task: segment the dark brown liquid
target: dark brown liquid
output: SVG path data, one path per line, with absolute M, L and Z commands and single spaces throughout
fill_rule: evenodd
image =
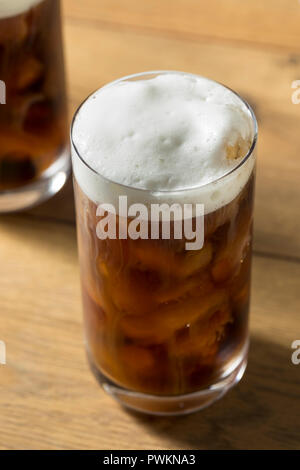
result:
M 10 189 L 21 186 L 36 179 L 63 153 L 68 141 L 66 104 L 59 4 L 59 0 L 45 0 L 33 8 L 22 14 L 12 17 L 0 19 L 0 79 L 6 83 L 6 104 L 0 104 L 0 190 Z
M 119 240 L 99 240 L 96 235 L 96 226 L 100 219 L 96 215 L 96 205 L 85 196 L 75 181 L 79 248 L 81 270 L 86 337 L 91 360 L 102 373 L 115 382 L 131 390 L 164 395 L 175 395 L 196 391 L 220 380 L 229 370 L 242 353 L 247 337 L 250 282 L 253 190 L 254 178 L 253 174 L 247 184 L 238 197 L 229 204 L 205 217 L 205 242 L 203 248 L 197 251 L 185 251 L 185 240 Z

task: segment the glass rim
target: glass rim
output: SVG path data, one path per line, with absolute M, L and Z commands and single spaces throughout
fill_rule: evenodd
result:
M 255 149 L 258 137 L 258 126 L 255 114 L 249 103 L 236 92 L 222 83 L 212 79 L 197 74 L 173 70 L 154 70 L 150 71 L 136 73 L 121 77 L 104 85 L 90 93 L 80 104 L 77 108 L 72 119 L 70 129 L 70 139 L 72 148 L 75 150 L 76 155 L 87 169 L 99 178 L 103 179 L 106 183 L 125 188 L 127 192 L 129 190 L 139 191 L 145 193 L 173 194 L 195 190 L 209 187 L 211 185 L 215 184 L 228 177 L 239 169 L 249 160 Z M 251 144 L 248 151 L 239 164 L 224 174 L 213 180 L 207 183 L 183 188 L 163 190 L 159 189 L 150 189 L 138 187 L 117 182 L 103 175 L 88 164 L 80 153 L 73 139 L 73 130 L 76 119 L 81 109 L 85 104 L 95 93 L 99 92 L 107 87 L 113 86 L 121 82 L 144 77 L 163 75 L 166 74 L 183 75 L 198 78 L 202 78 L 216 84 L 220 85 L 234 94 L 246 107 L 250 114 L 253 127 L 253 134 Z

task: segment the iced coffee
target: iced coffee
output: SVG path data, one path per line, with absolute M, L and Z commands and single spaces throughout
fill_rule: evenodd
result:
M 32 205 L 50 196 L 64 184 L 69 168 L 66 100 L 60 17 L 60 0 L 0 0 L 0 79 L 5 85 L 5 104 L 0 104 L 0 211 L 16 210 Z
M 149 413 L 183 413 L 204 407 L 221 396 L 241 378 L 247 363 L 252 231 L 256 129 L 255 117 L 247 104 L 231 90 L 210 80 L 184 73 L 159 72 L 127 77 L 102 88 L 85 101 L 75 116 L 72 131 L 72 148 L 84 317 L 87 352 L 92 369 L 104 388 L 124 404 Z M 204 240 L 201 247 L 189 249 L 184 231 L 181 238 L 175 235 L 175 220 L 170 218 L 169 237 L 163 236 L 163 219 L 159 220 L 156 236 L 151 238 L 151 206 L 164 204 L 164 209 L 175 205 L 181 207 L 202 205 Z M 140 236 L 130 237 L 129 227 L 133 218 L 129 209 L 126 217 L 120 210 L 120 197 L 126 197 L 128 209 L 139 203 L 149 209 L 147 237 L 140 231 Z M 99 223 L 111 212 L 117 228 L 109 234 L 99 233 Z M 195 226 L 195 214 L 192 210 L 189 223 Z

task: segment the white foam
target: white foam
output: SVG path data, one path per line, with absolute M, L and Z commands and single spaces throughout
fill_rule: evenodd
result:
M 43 0 L 0 0 L 0 18 L 5 18 L 15 16 L 27 11 L 28 10 L 34 6 L 42 1 Z
M 135 81 L 117 81 L 99 90 L 86 101 L 77 114 L 72 131 L 73 141 L 79 153 L 87 164 L 104 178 L 99 177 L 85 166 L 76 156 L 73 148 L 73 164 L 75 176 L 83 191 L 95 202 L 112 202 L 120 194 L 125 194 L 134 202 L 152 202 L 157 199 L 170 202 L 201 202 L 205 204 L 205 212 L 210 212 L 230 202 L 240 191 L 247 181 L 255 163 L 252 157 L 237 170 L 221 180 L 218 179 L 228 173 L 239 164 L 243 157 L 236 160 L 227 159 L 226 146 L 234 146 L 239 139 L 249 142 L 253 139 L 253 120 L 249 110 L 240 98 L 223 86 L 207 79 L 183 73 L 165 73 L 154 78 Z M 113 184 L 109 184 L 106 179 L 127 186 L 126 188 Z

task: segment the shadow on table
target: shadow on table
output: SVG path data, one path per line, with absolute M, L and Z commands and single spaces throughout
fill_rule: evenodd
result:
M 65 185 L 55 196 L 36 207 L 25 212 L 26 213 L 40 217 L 45 217 L 50 219 L 63 221 L 67 223 L 75 223 L 75 218 L 74 197 L 73 192 L 72 177 L 69 177 Z
M 197 413 L 181 417 L 147 417 L 134 412 L 129 413 L 151 433 L 167 437 L 173 441 L 174 448 L 199 449 L 285 449 L 300 448 L 300 366 L 293 365 L 291 361 L 292 349 L 286 348 L 260 338 L 252 338 L 248 365 L 245 375 L 240 384 L 233 389 L 222 399 L 210 407 Z

